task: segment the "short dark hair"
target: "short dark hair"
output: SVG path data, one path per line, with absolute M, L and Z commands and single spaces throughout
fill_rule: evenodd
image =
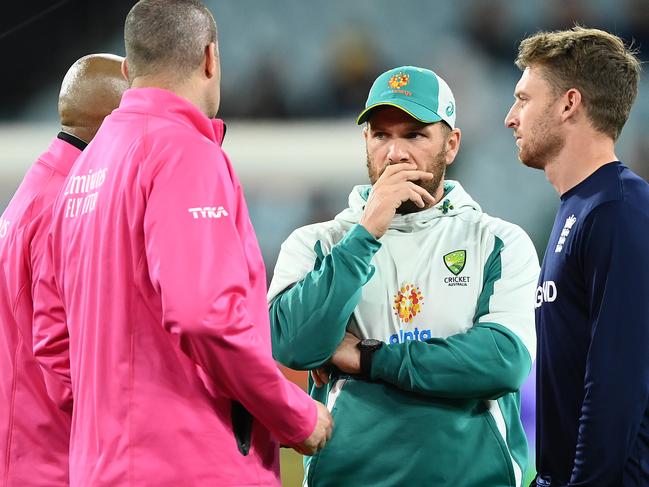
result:
M 627 47 L 619 37 L 601 30 L 576 26 L 569 30 L 549 32 L 540 32 L 525 39 L 520 43 L 516 65 L 522 70 L 529 66 L 539 66 L 556 94 L 560 95 L 572 88 L 579 89 L 588 116 L 594 128 L 616 140 L 628 118 L 630 110 L 637 94 L 641 66 L 635 51 Z
M 133 6 L 126 18 L 124 32 L 126 52 L 130 78 L 164 72 L 180 78 L 185 78 L 201 64 L 206 47 L 217 39 L 216 25 L 213 16 L 204 4 L 197 0 L 141 0 Z

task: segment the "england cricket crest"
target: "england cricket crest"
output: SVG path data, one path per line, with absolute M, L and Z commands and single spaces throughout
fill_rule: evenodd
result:
M 466 257 L 466 250 L 457 250 L 444 255 L 443 258 L 444 262 L 448 270 L 456 276 L 460 274 L 465 267 Z

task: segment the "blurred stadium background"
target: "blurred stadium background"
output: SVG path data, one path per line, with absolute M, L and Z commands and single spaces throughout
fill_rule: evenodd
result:
M 531 235 L 541 259 L 559 200 L 541 172 L 526 169 L 518 162 L 510 130 L 503 128 L 503 120 L 513 100 L 512 92 L 520 73 L 512 64 L 520 38 L 539 29 L 568 28 L 575 23 L 607 29 L 636 44 L 644 61 L 649 55 L 649 5 L 646 0 L 457 0 L 450 2 L 423 0 L 329 0 L 325 2 L 290 0 L 205 0 L 218 23 L 223 82 L 220 117 L 229 125 L 224 145 L 242 180 L 270 278 L 281 243 L 297 226 L 329 219 L 345 207 L 350 187 L 367 182 L 363 140 L 354 120 L 376 75 L 404 63 L 429 67 L 446 79 L 456 95 L 458 126 L 463 129 L 462 148 L 447 177 L 458 180 L 488 213 L 518 223 Z M 123 55 L 122 23 L 134 1 L 43 0 L 7 4 L 0 20 L 0 45 L 3 61 L 0 92 L 0 212 L 5 207 L 26 170 L 58 131 L 57 99 L 60 82 L 71 62 L 91 52 L 110 52 Z M 635 107 L 618 145 L 618 156 L 646 179 L 649 175 L 649 92 L 645 75 Z M 534 455 L 534 387 L 532 374 L 523 393 L 523 417 L 530 440 L 531 475 Z M 284 486 L 299 486 L 302 477 L 299 455 L 285 449 L 281 454 Z M 295 381 L 305 385 L 305 373 L 286 372 Z

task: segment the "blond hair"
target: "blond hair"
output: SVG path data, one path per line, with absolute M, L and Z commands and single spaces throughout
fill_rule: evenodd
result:
M 587 115 L 595 129 L 617 140 L 626 121 L 637 94 L 641 66 L 634 50 L 626 47 L 624 43 L 619 37 L 601 30 L 576 26 L 568 30 L 548 32 L 539 32 L 520 42 L 516 64 L 521 70 L 533 66 L 539 66 L 558 97 L 573 87 L 580 92 Z

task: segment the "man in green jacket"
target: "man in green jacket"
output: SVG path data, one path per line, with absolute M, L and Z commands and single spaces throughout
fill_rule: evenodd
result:
M 533 298 L 539 271 L 538 258 L 529 237 L 517 226 L 485 214 L 456 181 L 445 180 L 445 168 L 455 160 L 462 134 L 455 126 L 455 102 L 449 86 L 434 71 L 405 65 L 382 74 L 374 83 L 357 123 L 364 124 L 370 185 L 353 187 L 348 207 L 331 221 L 299 228 L 283 244 L 269 292 L 274 358 L 292 368 L 312 371 L 310 394 L 327 405 L 337 424 L 331 442 L 319 453 L 304 460 L 307 486 L 449 486 L 521 487 L 527 462 L 527 444 L 520 418 L 520 387 L 530 371 L 535 347 Z

